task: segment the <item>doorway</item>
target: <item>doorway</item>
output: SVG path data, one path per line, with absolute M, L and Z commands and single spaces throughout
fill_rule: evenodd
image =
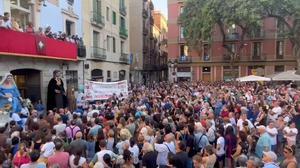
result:
M 13 74 L 15 82 L 18 88 L 22 98 L 29 98 L 32 102 L 33 103 L 41 99 L 41 71 L 33 69 L 19 69 L 11 71 L 11 74 Z

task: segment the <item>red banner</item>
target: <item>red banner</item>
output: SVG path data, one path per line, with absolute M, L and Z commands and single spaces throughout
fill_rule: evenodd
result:
M 53 39 L 33 34 L 14 31 L 2 28 L 0 28 L 0 55 L 10 55 L 26 57 L 44 58 L 55 59 L 66 60 L 77 61 L 77 45 L 72 43 Z

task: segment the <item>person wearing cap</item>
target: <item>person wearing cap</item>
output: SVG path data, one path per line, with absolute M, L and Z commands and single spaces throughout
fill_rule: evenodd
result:
M 260 136 L 257 142 L 255 150 L 255 154 L 260 158 L 262 158 L 263 154 L 263 151 L 267 151 L 271 150 L 271 139 L 270 135 L 266 132 L 266 127 L 262 125 L 261 125 L 257 127 L 258 133 L 259 131 Z
M 279 167 L 276 162 L 277 162 L 277 156 L 273 151 L 269 151 L 267 152 L 263 152 L 263 156 L 262 160 L 264 164 L 263 168 L 279 168 Z

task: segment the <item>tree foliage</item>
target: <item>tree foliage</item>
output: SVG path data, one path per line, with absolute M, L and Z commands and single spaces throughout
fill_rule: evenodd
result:
M 300 70 L 300 0 L 186 0 L 184 10 L 180 17 L 181 23 L 185 31 L 185 38 L 188 44 L 196 49 L 200 46 L 202 41 L 211 38 L 213 31 L 216 26 L 218 27 L 222 35 L 223 46 L 232 54 L 239 54 L 244 45 L 244 40 L 246 35 L 249 35 L 261 25 L 263 18 L 270 17 L 274 18 L 281 22 L 285 25 L 284 36 L 290 40 L 293 46 L 293 54 L 297 57 L 299 70 Z M 238 43 L 237 53 L 233 53 L 226 44 L 226 35 L 228 27 L 233 24 L 237 26 L 240 31 L 239 33 L 240 37 Z
M 298 66 L 298 70 L 300 70 L 300 0 L 256 0 L 259 1 L 259 2 L 261 10 L 261 14 L 265 17 L 271 17 L 277 19 L 278 21 L 283 23 L 285 27 L 284 30 L 283 35 L 291 41 L 293 48 L 293 55 L 297 58 Z
M 222 35 L 223 46 L 231 53 L 234 52 L 225 44 L 226 40 L 227 29 L 232 25 L 236 25 L 236 26 L 240 31 L 239 45 L 238 49 L 242 49 L 244 45 L 243 42 L 247 34 L 251 34 L 252 31 L 261 25 L 261 16 L 259 13 L 260 8 L 256 7 L 258 6 L 257 1 L 249 0 L 186 0 L 184 10 L 181 16 L 181 23 L 185 30 L 185 37 L 189 45 L 195 47 L 199 46 L 203 40 L 211 39 L 212 32 L 217 25 Z

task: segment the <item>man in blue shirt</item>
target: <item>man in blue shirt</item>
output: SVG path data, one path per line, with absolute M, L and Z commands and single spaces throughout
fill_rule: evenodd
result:
M 256 155 L 260 158 L 264 157 L 263 156 L 263 152 L 265 151 L 267 151 L 271 150 L 271 139 L 270 135 L 266 132 L 266 127 L 262 125 L 258 126 L 257 128 L 260 135 L 260 137 L 257 142 L 257 144 L 255 150 Z

